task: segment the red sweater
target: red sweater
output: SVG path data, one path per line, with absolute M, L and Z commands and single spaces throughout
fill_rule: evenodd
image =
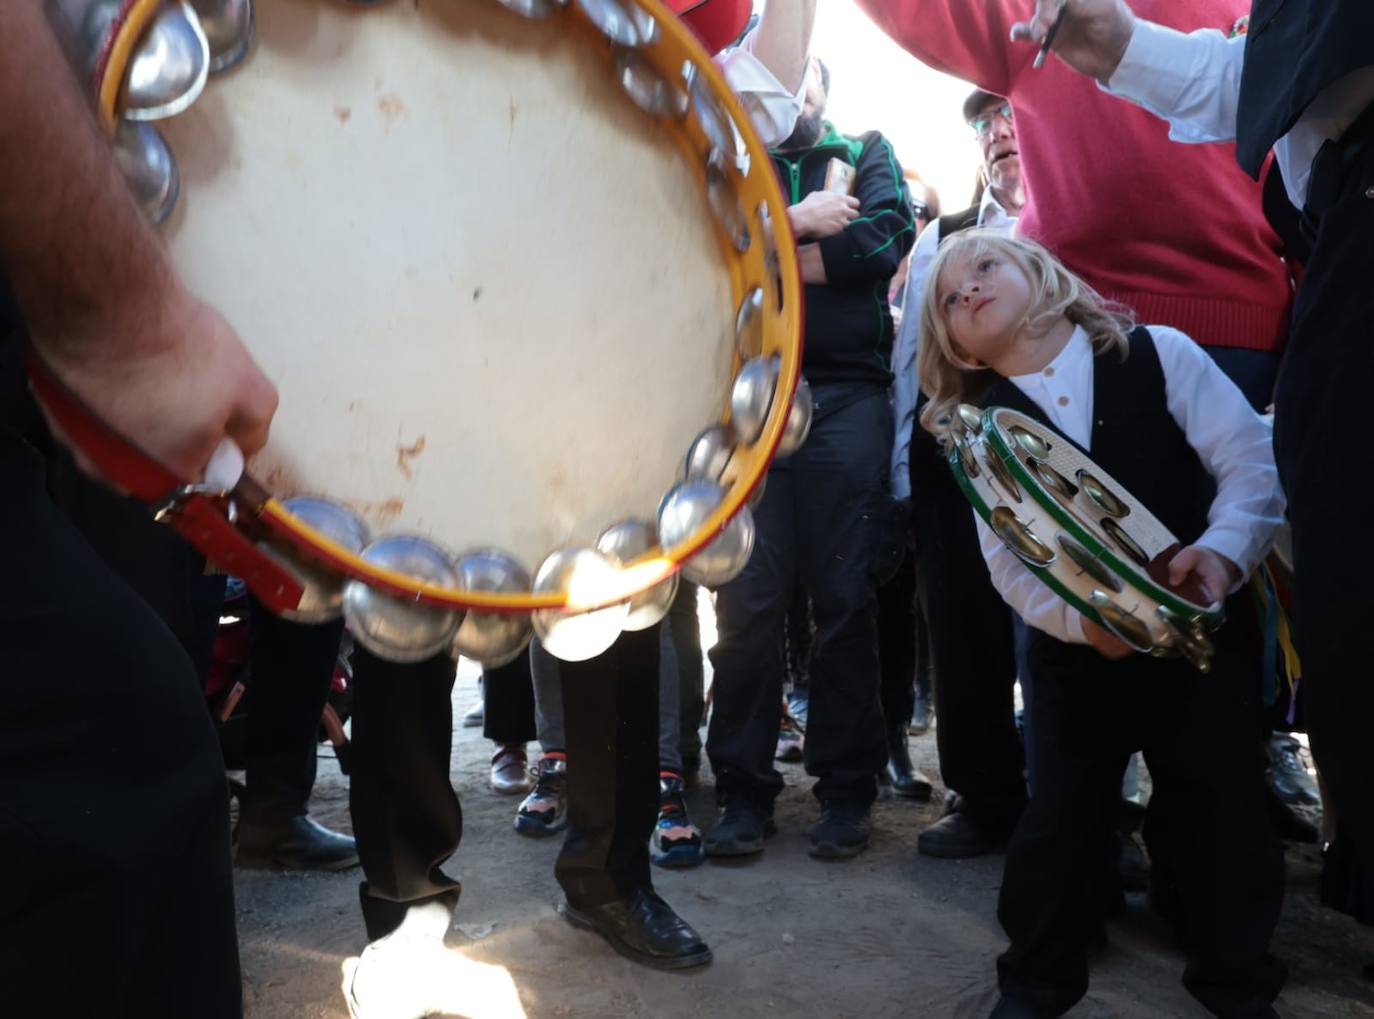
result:
M 1233 145 L 1195 145 L 1170 142 L 1166 123 L 1140 108 L 1101 91 L 1096 83 L 1051 57 L 1039 71 L 1032 68 L 1035 46 L 1008 43 L 1011 25 L 1027 17 L 1033 6 L 1026 0 L 858 0 L 873 20 L 922 62 L 1012 100 L 1027 200 L 1017 231 L 1042 242 L 1103 295 L 1133 308 L 1139 321 L 1174 326 L 1206 345 L 1278 350 L 1287 333 L 1291 291 L 1279 241 L 1261 212 L 1261 188 L 1238 167 Z M 1251 7 L 1248 0 L 1132 0 L 1139 16 L 1182 30 L 1212 27 L 1228 32 Z

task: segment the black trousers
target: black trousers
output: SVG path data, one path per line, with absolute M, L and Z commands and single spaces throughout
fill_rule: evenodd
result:
M 938 720 L 937 745 L 942 777 L 947 787 L 960 795 L 959 809 L 980 825 L 997 834 L 1009 834 L 1026 802 L 1023 756 L 1014 721 L 1014 690 L 1017 668 L 1012 612 L 993 586 L 980 549 L 972 509 L 947 466 L 940 459 L 935 439 L 918 426 L 912 437 L 914 534 L 918 551 L 917 574 L 919 604 L 925 620 L 934 675 L 933 689 Z
M 899 726 L 904 730 L 914 710 L 917 661 L 916 582 L 914 555 L 907 553 L 895 576 L 878 590 L 878 633 L 881 685 L 881 702 L 885 722 L 889 730 Z
M 244 753 L 247 774 L 240 818 L 266 827 L 306 813 L 316 775 L 319 721 L 329 694 L 343 634 L 343 621 L 316 625 L 295 623 L 273 615 L 253 599 L 250 608 L 250 671 Z
M 1374 366 L 1374 200 L 1374 137 L 1340 149 L 1326 149 L 1314 165 L 1310 195 L 1320 228 L 1298 293 L 1293 326 L 1276 393 L 1275 451 L 1292 525 L 1296 574 L 1293 595 L 1297 644 L 1303 665 L 1302 694 L 1313 752 L 1334 806 L 1338 834 L 1327 855 L 1324 899 L 1367 923 L 1374 923 L 1374 816 L 1369 791 L 1374 785 L 1374 741 L 1369 740 L 1368 723 L 1374 716 L 1374 685 L 1368 681 L 1368 599 L 1360 594 L 1363 579 L 1374 571 L 1374 549 L 1352 534 L 1350 511 L 1367 503 L 1372 487 L 1363 470 L 1349 467 L 1367 461 L 1365 430 L 1366 383 Z
M 537 738 L 533 681 L 529 654 L 522 653 L 510 663 L 497 668 L 483 670 L 484 734 L 487 739 L 504 744 L 517 744 L 533 741 Z
M 74 978 L 99 992 L 101 1014 L 132 1017 L 237 1016 L 242 1010 L 234 919 L 226 786 L 218 743 L 192 662 L 166 625 L 118 578 L 49 499 L 40 458 L 26 444 L 0 428 L 0 556 L 6 580 L 0 587 L 0 748 L 0 976 L 8 1013 L 45 1016 L 60 1010 Z M 100 924 L 101 945 L 93 952 L 88 937 L 92 921 Z
M 1187 960 L 1183 982 L 1217 1016 L 1241 1015 L 1273 1000 L 1284 981 L 1284 967 L 1267 953 L 1283 896 L 1283 858 L 1268 816 L 1262 765 L 1254 746 L 1261 712 L 1257 638 L 1235 611 L 1219 635 L 1213 672 L 1203 677 L 1183 663 L 1137 655 L 1113 664 L 1087 646 L 1067 646 L 1033 632 L 1030 650 L 1034 723 L 1028 733 L 1037 759 L 1038 779 L 1009 846 L 998 912 L 1012 945 L 997 961 L 1002 992 L 1055 1015 L 1067 1010 L 1087 992 L 1087 948 L 1102 931 L 1112 887 L 1108 850 L 1119 803 L 1122 771 L 1131 752 L 1142 749 L 1154 783 L 1144 831 L 1160 901 L 1170 906 Z
M 586 662 L 559 662 L 568 758 L 568 833 L 555 866 L 555 876 L 573 907 L 593 907 L 626 897 L 635 890 L 652 888 L 648 844 L 658 815 L 660 626 L 623 634 L 608 651 Z
M 757 535 L 753 556 L 740 576 L 717 591 L 718 641 L 710 653 L 715 673 L 713 703 L 707 746 L 720 800 L 743 799 L 769 810 L 784 781 L 773 765 L 783 688 L 782 631 L 798 576 L 810 595 L 816 631 L 810 666 L 808 723 L 804 757 L 807 773 L 819 777 L 813 792 L 822 800 L 843 800 L 866 806 L 876 798 L 876 774 L 888 760 L 882 733 L 874 567 L 890 507 L 887 479 L 893 417 L 886 393 L 879 391 L 827 412 L 828 395 L 818 388 L 817 415 L 806 443 L 795 454 L 774 463 L 768 473 L 766 490 L 755 512 Z
M 386 662 L 359 646 L 353 656 L 354 690 L 352 726 L 353 761 L 350 788 L 350 809 L 364 880 L 359 891 L 368 940 L 373 941 L 394 931 L 410 906 L 440 899 L 456 903 L 461 884 L 444 873 L 441 866 L 458 848 L 462 833 L 462 808 L 450 780 L 452 733 L 451 691 L 456 677 L 456 663 L 444 653 L 414 665 Z

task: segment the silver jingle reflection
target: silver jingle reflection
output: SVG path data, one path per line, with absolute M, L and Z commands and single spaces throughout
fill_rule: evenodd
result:
M 163 222 L 176 205 L 180 191 L 180 177 L 174 157 L 162 136 L 151 124 L 121 120 L 117 123 L 113 144 L 116 161 L 128 185 L 145 216 L 155 225 Z
M 649 45 L 657 40 L 659 29 L 656 21 L 648 12 L 639 7 L 616 0 L 575 0 L 590 21 L 615 44 L 631 48 Z
M 421 661 L 449 649 L 462 617 L 459 611 L 401 598 L 373 589 L 362 581 L 348 580 L 343 590 L 343 611 L 348 628 L 356 640 L 374 654 L 391 661 L 403 663 Z M 372 565 L 401 573 L 420 581 L 450 587 L 457 586 L 457 576 L 447 553 L 433 542 L 420 536 L 403 534 L 384 537 L 374 542 L 363 551 L 361 558 Z
M 621 47 L 616 54 L 616 66 L 617 76 L 626 92 L 639 107 L 654 116 L 682 118 L 687 114 L 690 98 L 682 85 L 668 80 L 646 59 L 637 50 Z
M 184 111 L 198 98 L 206 83 L 210 64 L 209 45 L 194 9 L 188 3 L 179 2 L 166 5 L 156 16 L 141 38 L 128 67 L 120 114 L 130 120 L 154 120 L 167 118 Z
M 621 633 L 629 612 L 629 601 L 624 601 L 603 609 L 584 611 L 551 609 L 537 610 L 532 614 L 533 628 L 546 650 L 557 658 L 567 661 L 584 661 L 602 654 L 613 645 Z M 614 588 L 620 570 L 616 563 L 594 548 L 582 546 L 561 549 L 551 554 L 537 570 L 533 587 L 535 594 L 565 593 L 575 602 L 594 603 L 600 599 L 600 593 Z
M 743 365 L 736 379 L 731 396 L 731 424 L 742 442 L 751 444 L 757 441 L 762 433 L 772 406 L 777 387 L 780 363 L 776 356 L 754 358 Z
M 339 573 L 308 557 L 264 540 L 258 547 L 272 559 L 285 568 L 302 584 L 303 592 L 296 609 L 282 613 L 283 617 L 299 623 L 316 624 L 337 620 L 342 613 L 342 601 L 345 578 Z M 317 497 L 294 497 L 283 500 L 283 507 L 300 521 L 353 554 L 359 554 L 370 541 L 370 532 L 365 522 L 353 510 L 335 501 Z
M 658 545 L 658 540 L 654 525 L 638 520 L 626 520 L 607 529 L 596 539 L 596 549 L 624 566 Z M 645 630 L 659 623 L 669 611 L 679 586 L 679 575 L 675 572 L 669 577 L 631 599 L 623 628 L 630 631 Z
M 469 610 L 464 616 L 453 638 L 452 653 L 477 661 L 485 667 L 494 668 L 509 663 L 524 650 L 532 634 L 532 627 L 527 614 L 484 612 Z M 514 557 L 496 549 L 478 549 L 461 554 L 454 564 L 459 586 L 468 591 L 491 593 L 516 593 L 528 591 L 532 582 L 529 573 Z
M 800 449 L 809 434 L 814 410 L 814 403 L 810 387 L 804 376 L 799 378 L 788 416 L 776 455 L 780 457 L 788 456 Z
M 496 0 L 503 6 L 518 14 L 531 19 L 542 19 L 548 17 L 560 8 L 566 6 L 568 0 Z
M 208 43 L 210 56 L 209 72 L 213 74 L 225 71 L 238 64 L 246 54 L 252 41 L 254 24 L 253 0 L 189 0 L 196 12 Z
M 732 426 L 718 423 L 710 426 L 697 435 L 690 446 L 684 462 L 684 479 L 690 481 L 703 480 L 719 483 L 734 454 L 737 439 Z
M 752 512 L 744 506 L 710 543 L 682 564 L 681 571 L 684 578 L 708 588 L 715 588 L 735 578 L 747 564 L 754 547 L 755 527 Z M 726 491 L 721 485 L 701 481 L 678 483 L 664 498 L 658 511 L 658 530 L 664 549 L 670 551 L 679 547 L 699 532 L 704 523 L 725 497 Z

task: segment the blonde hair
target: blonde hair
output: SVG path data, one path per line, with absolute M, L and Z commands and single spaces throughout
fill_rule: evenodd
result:
M 992 380 L 991 369 L 969 360 L 951 336 L 946 315 L 938 300 L 940 276 L 955 258 L 966 257 L 973 261 L 989 253 L 1015 264 L 1030 283 L 1031 305 L 1018 330 L 1033 336 L 1045 335 L 1062 317 L 1085 329 L 1096 354 L 1114 348 L 1124 359 L 1129 349 L 1127 335 L 1135 324 L 1125 309 L 1111 304 L 1069 270 L 1044 247 L 1032 241 L 978 228 L 957 233 L 943 239 L 926 279 L 920 310 L 921 340 L 917 364 L 919 384 L 929 399 L 920 416 L 920 424 L 947 445 L 951 438 L 948 433 L 957 405 L 979 394 Z

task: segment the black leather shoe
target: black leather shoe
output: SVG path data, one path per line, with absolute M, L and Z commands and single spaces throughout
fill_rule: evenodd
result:
M 989 1015 L 989 1019 L 1047 1019 L 1054 1013 L 1040 1010 L 1033 1006 L 1019 1000 L 1001 996 Z
M 712 952 L 701 938 L 667 903 L 651 890 L 638 890 L 624 900 L 591 907 L 576 907 L 566 902 L 559 908 L 565 919 L 575 927 L 594 931 L 603 937 L 617 953 L 633 961 L 656 969 L 675 970 L 705 965 L 712 960 Z
M 1317 844 L 1320 839 L 1320 833 L 1317 827 L 1281 799 L 1272 787 L 1268 790 L 1267 801 L 1269 814 L 1276 833 L 1280 839 L 1286 842 L 1306 844 Z
M 716 824 L 704 839 L 704 854 L 711 857 L 738 857 L 752 855 L 762 852 L 765 838 L 777 831 L 772 815 L 744 804 L 726 803 Z
M 923 855 L 939 858 L 959 859 L 980 856 L 997 850 L 1005 841 L 972 820 L 964 812 L 956 811 L 948 814 L 937 822 L 919 833 L 917 841 L 918 852 Z
M 300 870 L 338 871 L 359 865 L 355 839 L 324 827 L 303 814 L 272 825 L 258 825 L 241 820 L 236 830 L 237 861 L 246 865 L 269 866 Z
M 813 827 L 810 838 L 809 854 L 815 859 L 848 859 L 856 856 L 868 847 L 870 838 L 869 808 L 854 804 L 834 801 L 823 803 L 820 821 Z
M 930 802 L 933 790 L 931 782 L 915 768 L 910 758 L 905 725 L 899 724 L 888 728 L 889 760 L 880 778 L 890 784 L 894 793 L 899 796 L 923 802 Z

